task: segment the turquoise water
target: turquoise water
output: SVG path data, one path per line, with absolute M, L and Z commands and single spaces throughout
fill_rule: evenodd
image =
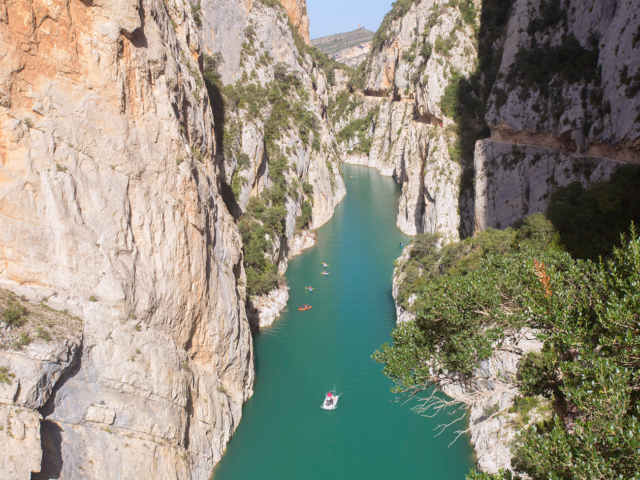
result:
M 446 413 L 432 420 L 410 411 L 410 404 L 393 403 L 392 382 L 382 374 L 382 367 L 369 358 L 373 351 L 390 339 L 389 334 L 396 323 L 391 287 L 393 261 L 402 253 L 399 243 L 410 240 L 395 227 L 399 188 L 391 178 L 382 177 L 376 169 L 344 165 L 344 176 L 348 193 L 329 222 L 318 230 L 318 244 L 290 261 L 287 274 L 291 290 L 287 309 L 273 326 L 254 333 L 257 375 L 254 396 L 245 404 L 242 420 L 213 476 L 214 480 L 381 479 L 463 479 L 473 465 L 475 458 L 467 437 L 462 437 L 450 447 L 456 427 L 435 438 L 433 429 L 440 423 L 448 423 L 453 419 Z M 319 407 L 330 388 L 340 395 L 337 409 L 327 412 Z M 311 304 L 312 310 L 300 312 L 297 308 L 305 303 Z M 322 276 L 322 262 L 328 263 L 329 276 Z M 315 287 L 314 292 L 306 292 L 304 286 Z

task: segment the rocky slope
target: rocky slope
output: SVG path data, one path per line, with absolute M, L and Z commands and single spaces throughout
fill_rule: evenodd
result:
M 449 428 L 456 428 L 458 432 L 469 433 L 471 441 L 477 455 L 477 465 L 480 470 L 492 474 L 497 473 L 502 469 L 511 469 L 511 461 L 513 456 L 510 451 L 510 444 L 520 429 L 525 425 L 550 415 L 551 409 L 543 402 L 525 416 L 515 409 L 515 400 L 519 393 L 516 383 L 521 360 L 527 353 L 541 351 L 543 344 L 532 329 L 506 332 L 504 341 L 496 348 L 492 356 L 481 363 L 472 376 L 464 377 L 454 372 L 443 372 L 433 377 L 440 390 L 453 399 L 450 406 L 458 409 L 458 422 L 464 419 L 464 410 L 469 410 L 469 425 L 465 430 L 460 423 Z M 392 293 L 395 301 L 398 324 L 416 319 L 416 312 L 411 310 L 417 296 L 413 294 L 406 300 L 409 306 L 406 310 L 398 301 L 399 292 L 407 275 L 406 265 L 410 258 L 413 244 L 406 246 L 394 269 Z M 439 403 L 428 401 L 424 404 L 426 411 Z
M 357 68 L 362 63 L 366 60 L 371 49 L 371 42 L 365 42 L 352 47 L 342 49 L 332 54 L 332 58 L 341 63 L 353 68 Z
M 372 166 L 396 178 L 403 188 L 397 225 L 408 234 L 438 231 L 450 240 L 493 226 L 506 226 L 528 214 L 545 210 L 554 187 L 578 180 L 585 184 L 604 179 L 622 162 L 638 162 L 640 122 L 639 117 L 640 66 L 638 20 L 631 14 L 632 2 L 617 5 L 606 1 L 557 3 L 551 2 L 462 2 L 448 3 L 426 0 L 419 2 L 397 2 L 376 35 L 373 51 L 363 70 L 364 80 L 356 97 L 357 108 L 349 109 L 336 120 L 340 148 L 347 161 Z
M 606 180 L 621 162 L 640 163 L 640 51 L 638 47 L 640 20 L 633 12 L 633 2 L 614 3 L 605 1 L 552 3 L 514 1 L 506 33 L 496 46 L 502 54 L 499 74 L 487 104 L 486 120 L 491 130 L 490 138 L 477 143 L 474 164 L 476 187 L 475 191 L 473 229 L 477 231 L 490 226 L 506 226 L 527 214 L 545 210 L 551 193 L 557 185 L 580 181 L 586 186 L 595 181 Z
M 14 3 L 0 5 L 0 95 L 2 183 L 0 210 L 2 217 L 0 286 L 22 297 L 26 320 L 0 331 L 0 419 L 7 442 L 25 455 L 5 455 L 0 461 L 3 478 L 208 478 L 240 420 L 242 403 L 252 394 L 254 371 L 250 328 L 271 322 L 286 301 L 286 286 L 271 293 L 278 300 L 266 307 L 272 318 L 255 320 L 255 308 L 248 300 L 242 237 L 235 220 L 246 213 L 251 198 L 282 198 L 275 208 L 283 233 L 264 237 L 276 272 L 284 272 L 289 258 L 315 243 L 308 230 L 326 222 L 345 192 L 326 108 L 329 97 L 323 61 L 308 46 L 308 20 L 305 1 L 234 1 L 138 0 Z M 53 338 L 33 322 L 42 311 L 74 320 L 76 328 L 62 331 Z M 302 119 L 274 114 L 282 99 Z M 5 317 L 15 308 L 6 303 L 1 314 Z

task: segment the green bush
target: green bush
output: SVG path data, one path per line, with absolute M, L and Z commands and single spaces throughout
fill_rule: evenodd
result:
M 563 247 L 560 236 L 543 214 L 536 214 L 528 217 L 514 227 L 503 230 L 488 229 L 459 242 L 450 243 L 439 249 L 440 238 L 439 234 L 429 234 L 419 235 L 411 242 L 409 260 L 401 267 L 401 272 L 405 273 L 405 278 L 399 288 L 397 300 L 404 308 L 414 312 L 419 310 L 420 304 L 409 305 L 408 300 L 413 294 L 417 294 L 425 284 L 441 275 L 462 276 L 478 269 L 485 257 L 492 255 L 505 256 L 526 248 L 562 251 Z
M 529 224 L 534 234 L 518 230 L 511 242 L 503 240 L 495 245 L 497 252 L 509 247 L 508 253 L 484 256 L 476 269 L 464 275 L 439 275 L 421 285 L 416 292 L 418 305 L 416 320 L 401 325 L 392 333 L 393 345 L 385 345 L 373 355 L 375 360 L 385 364 L 384 373 L 396 382 L 395 391 L 410 394 L 433 384 L 433 373 L 471 375 L 504 338 L 506 332 L 527 327 L 537 329 L 544 344 L 542 352 L 524 357 L 520 371 L 522 397 L 516 400 L 514 411 L 521 414 L 520 427 L 528 421 L 532 409 L 541 405 L 538 394 L 551 399 L 557 408 L 551 419 L 520 431 L 512 447 L 516 471 L 537 478 L 637 478 L 640 455 L 640 333 L 640 288 L 640 241 L 632 229 L 631 238 L 620 242 L 606 263 L 574 259 L 544 243 L 551 231 Z M 492 476 L 472 472 L 467 479 L 504 479 L 512 477 L 505 473 Z M 432 241 L 420 250 L 431 256 Z M 521 232 L 525 238 L 515 241 Z
M 26 308 L 19 303 L 15 302 L 9 301 L 6 307 L 3 309 L 2 314 L 3 321 L 10 326 L 17 327 L 24 323 L 27 312 Z
M 0 384 L 12 385 L 12 382 L 15 377 L 15 373 L 14 375 L 10 370 L 9 367 L 3 367 L 5 366 L 1 367 L 0 368 Z
M 583 81 L 590 84 L 593 80 L 599 85 L 600 81 L 598 69 L 599 47 L 597 38 L 591 38 L 591 49 L 587 49 L 582 46 L 573 34 L 563 36 L 561 45 L 551 46 L 550 42 L 542 45 L 535 43 L 529 47 L 521 47 L 515 57 L 515 63 L 507 77 L 507 81 L 511 86 L 520 85 L 524 88 L 537 90 L 548 97 L 555 87 L 560 88 L 563 82 L 569 82 L 573 83 Z M 560 84 L 556 85 L 551 80 L 557 75 Z
M 586 191 L 579 181 L 564 187 L 560 187 L 552 194 L 546 216 L 552 221 L 555 228 L 559 231 L 567 250 L 576 258 L 596 260 L 601 256 L 609 256 L 614 246 L 620 246 L 620 232 L 628 231 L 632 221 L 640 225 L 640 167 L 633 165 L 625 165 L 618 169 L 612 176 L 609 182 L 599 182 L 594 184 Z M 582 168 L 589 168 L 589 164 L 583 164 Z M 584 173 L 588 178 L 588 170 Z

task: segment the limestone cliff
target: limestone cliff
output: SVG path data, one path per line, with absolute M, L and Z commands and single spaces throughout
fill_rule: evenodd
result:
M 249 7 L 243 2 L 221 3 L 213 1 L 201 5 L 203 37 L 210 55 L 205 57 L 208 85 L 212 93 L 214 110 L 219 130 L 216 135 L 218 150 L 216 160 L 227 205 L 235 217 L 250 227 L 251 218 L 266 226 L 269 260 L 281 275 L 285 272 L 289 260 L 296 250 L 295 244 L 307 236 L 307 229 L 314 229 L 325 223 L 332 215 L 335 207 L 346 193 L 330 118 L 326 115 L 330 86 L 323 63 L 296 32 L 296 16 L 291 9 L 304 13 L 304 24 L 308 25 L 305 2 L 287 2 L 285 8 L 274 2 L 256 1 Z M 285 289 L 280 285 L 278 295 L 260 291 L 250 303 L 248 312 L 254 326 L 267 326 L 286 302 Z M 253 198 L 255 208 L 266 208 L 277 222 L 270 222 L 249 208 Z M 257 267 L 249 275 L 250 291 L 256 277 L 265 278 L 265 272 Z
M 473 230 L 478 231 L 490 226 L 506 226 L 528 214 L 544 211 L 554 188 L 578 180 L 586 186 L 595 181 L 606 180 L 621 162 L 640 163 L 640 51 L 638 47 L 640 20 L 633 12 L 633 2 L 620 3 L 604 1 L 585 3 L 574 1 L 560 3 L 517 0 L 514 4 L 506 32 L 495 46 L 501 57 L 500 70 L 487 105 L 486 119 L 491 130 L 491 138 L 477 143 L 474 164 L 475 187 Z
M 2 460 L 2 478 L 45 478 L 208 478 L 239 421 L 243 402 L 251 395 L 254 376 L 252 343 L 245 311 L 244 273 L 240 235 L 219 194 L 216 174 L 214 124 L 200 70 L 203 46 L 196 9 L 184 0 L 53 1 L 3 2 L 0 8 L 0 155 L 2 166 L 0 283 L 3 287 L 47 307 L 82 319 L 82 338 L 70 333 L 60 340 L 39 341 L 20 350 L 5 345 L 0 361 L 24 395 L 2 394 L 2 421 L 11 422 L 12 444 L 31 459 Z M 47 385 L 35 396 L 27 385 Z
M 310 45 L 309 26 L 309 20 L 307 10 L 306 0 L 281 0 L 281 3 L 286 10 L 293 25 L 298 31 L 300 35 L 307 45 Z
M 397 225 L 404 233 L 411 234 L 438 231 L 451 240 L 459 238 L 459 205 L 461 168 L 452 149 L 455 145 L 456 136 L 452 126 L 453 120 L 445 116 L 440 106 L 440 98 L 455 76 L 467 76 L 473 71 L 476 48 L 471 20 L 477 21 L 477 13 L 470 19 L 463 16 L 459 8 L 443 2 L 427 0 L 411 4 L 405 14 L 391 12 L 374 39 L 374 47 L 364 69 L 362 109 L 354 112 L 344 127 L 352 129 L 373 108 L 380 109 L 363 129 L 364 136 L 357 138 L 347 130 L 340 145 L 348 161 L 373 166 L 386 175 L 393 175 L 403 187 Z

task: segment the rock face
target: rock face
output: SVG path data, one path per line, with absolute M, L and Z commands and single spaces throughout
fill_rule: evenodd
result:
M 293 25 L 298 31 L 303 40 L 310 46 L 309 25 L 309 20 L 307 10 L 306 0 L 281 0 L 281 3 L 286 10 Z
M 503 51 L 499 77 L 493 88 L 486 117 L 492 131 L 492 139 L 517 143 L 564 148 L 595 156 L 640 164 L 640 56 L 638 49 L 640 21 L 635 2 L 614 2 L 603 0 L 587 3 L 571 0 L 551 8 L 537 1 L 515 0 L 505 39 L 500 47 Z M 545 48 L 545 56 L 550 59 L 546 72 L 541 76 L 532 75 L 529 69 L 536 68 L 540 49 Z M 569 64 L 555 63 L 562 48 L 571 50 Z
M 3 167 L 0 213 L 2 219 L 0 280 L 5 288 L 33 297 L 48 298 L 53 309 L 66 310 L 83 320 L 82 346 L 71 337 L 58 350 L 10 354 L 10 363 L 21 385 L 19 397 L 4 396 L 1 416 L 11 421 L 15 451 L 29 451 L 31 459 L 2 460 L 2 478 L 29 478 L 29 472 L 43 472 L 31 478 L 208 478 L 240 419 L 242 403 L 251 395 L 254 376 L 252 343 L 244 307 L 245 295 L 240 235 L 218 192 L 212 117 L 199 68 L 204 43 L 190 4 L 182 0 L 131 0 L 85 2 L 54 0 L 46 2 L 14 2 L 0 6 L 0 40 L 3 54 L 0 63 L 0 155 Z M 42 435 L 42 463 L 36 447 Z M 22 411 L 16 405 L 29 405 L 36 410 Z M 39 370 L 38 378 L 27 372 Z
M 371 49 L 371 42 L 364 42 L 366 43 L 359 44 L 355 46 L 342 49 L 332 54 L 332 56 L 335 60 L 353 68 L 357 68 L 361 63 L 365 61 Z
M 379 106 L 379 113 L 372 118 L 372 123 L 364 132 L 372 145 L 358 156 L 347 155 L 345 161 L 367 165 L 380 169 L 383 175 L 392 175 L 403 186 L 397 225 L 404 233 L 411 234 L 439 231 L 445 238 L 452 240 L 459 238 L 459 205 L 461 168 L 450 153 L 456 138 L 449 126 L 454 122 L 444 115 L 440 106 L 440 99 L 451 80 L 449 72 L 455 71 L 457 75 L 468 75 L 474 68 L 475 46 L 472 27 L 464 22 L 460 10 L 431 0 L 425 0 L 411 6 L 408 12 L 385 27 L 388 39 L 377 50 L 373 50 L 365 68 L 363 109 L 353 112 L 348 120 L 352 123 L 364 118 L 374 105 Z M 344 153 L 352 152 L 363 140 L 353 138 L 339 144 Z M 455 38 L 453 44 L 445 50 L 436 48 L 444 38 Z
M 330 219 L 337 204 L 346 193 L 338 156 L 334 146 L 333 124 L 325 113 L 328 107 L 330 86 L 323 68 L 314 60 L 307 45 L 288 28 L 288 17 L 295 25 L 297 17 L 306 26 L 306 39 L 302 28 L 302 37 L 308 42 L 308 21 L 305 2 L 299 1 L 285 2 L 284 7 L 255 1 L 250 8 L 241 2 L 222 5 L 215 1 L 202 5 L 203 36 L 208 51 L 221 53 L 222 62 L 218 69 L 221 93 L 225 106 L 223 132 L 217 137 L 220 147 L 216 159 L 221 174 L 220 180 L 229 195 L 224 199 L 235 217 L 246 214 L 251 198 L 267 202 L 273 187 L 285 190 L 282 207 L 285 211 L 282 234 L 269 236 L 267 255 L 281 275 L 285 272 L 289 260 L 296 250 L 296 238 L 306 235 L 295 220 L 303 214 L 304 201 L 310 203 L 312 212 L 308 228 L 316 229 Z M 280 291 L 253 300 L 247 310 L 255 327 L 271 324 L 286 303 L 286 296 Z M 278 101 L 288 111 L 303 112 L 286 122 L 281 121 Z M 287 166 L 282 170 L 281 158 L 286 158 Z M 288 81 L 295 83 L 295 90 L 288 87 Z M 303 187 L 310 184 L 312 193 Z
M 579 181 L 587 188 L 595 182 L 608 180 L 615 171 L 622 163 L 612 160 L 564 152 L 558 149 L 483 140 L 476 143 L 475 162 L 475 230 L 481 231 L 489 227 L 503 228 L 528 215 L 546 211 L 551 194 L 559 186 L 565 186 L 574 181 Z
M 378 45 L 367 63 L 363 95 L 341 124 L 341 128 L 364 124 L 357 136 L 338 133 L 343 151 L 352 152 L 347 161 L 372 166 L 396 178 L 403 185 L 398 224 L 406 233 L 438 232 L 453 240 L 457 230 L 466 236 L 490 227 L 504 228 L 531 214 L 545 211 L 555 188 L 577 181 L 586 186 L 605 180 L 623 163 L 640 163 L 640 18 L 633 12 L 633 1 L 620 4 L 604 0 L 587 3 L 514 0 L 510 11 L 504 10 L 504 28 L 488 13 L 479 18 L 478 51 L 455 8 L 423 0 L 399 15 L 395 6 Z M 532 331 L 512 332 L 470 379 L 449 376 L 437 379 L 446 394 L 471 406 L 470 431 L 481 469 L 492 474 L 510 466 L 509 442 L 515 432 L 508 410 L 519 390 L 504 380 L 517 374 L 520 355 L 541 347 Z M 452 161 L 458 147 L 451 133 L 454 126 L 462 138 L 474 134 L 475 146 L 472 165 L 457 165 Z M 414 314 L 397 305 L 398 322 L 413 321 Z M 393 296 L 397 296 L 403 277 L 398 268 L 394 274 Z M 484 20 L 497 22 L 489 27 L 498 33 L 488 44 Z M 466 114 L 467 125 L 478 129 L 478 134 L 459 130 Z M 447 172 L 461 188 L 447 187 Z M 405 262 L 409 254 L 406 248 L 399 262 Z M 472 72 L 477 61 L 482 75 Z M 448 87 L 457 80 L 457 91 Z M 450 119 L 443 112 L 456 112 Z M 491 92 L 486 98 L 476 92 Z

